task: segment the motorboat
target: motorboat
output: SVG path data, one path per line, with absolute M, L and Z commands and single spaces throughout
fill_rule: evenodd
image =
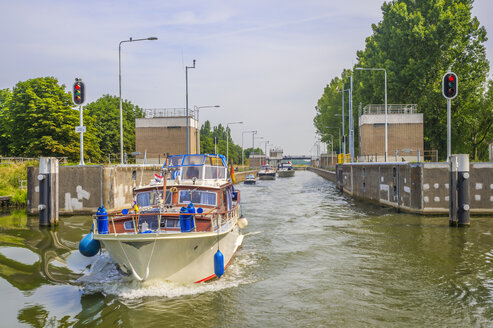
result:
M 276 178 L 276 173 L 275 171 L 270 164 L 264 164 L 258 172 L 258 176 L 260 180 L 275 180 Z
M 245 179 L 244 184 L 256 184 L 256 179 L 254 175 L 252 174 L 248 174 L 250 175 L 247 175 Z
M 101 207 L 93 218 L 93 240 L 84 242 L 97 248 L 98 241 L 102 248 L 109 253 L 121 272 L 139 281 L 158 279 L 182 283 L 206 281 L 222 275 L 225 267 L 229 264 L 243 239 L 240 229 L 246 227 L 248 223 L 246 219 L 240 216 L 240 192 L 235 189 L 229 176 L 225 157 L 221 155 L 197 154 L 177 155 L 168 157 L 160 175 L 156 175 L 151 184 L 133 189 L 134 208 L 115 213 L 108 213 Z M 83 254 L 87 256 L 94 252 L 81 241 L 79 248 Z
M 281 177 L 293 177 L 295 173 L 295 170 L 294 170 L 290 161 L 286 162 L 283 162 L 279 163 L 277 171 L 278 176 Z

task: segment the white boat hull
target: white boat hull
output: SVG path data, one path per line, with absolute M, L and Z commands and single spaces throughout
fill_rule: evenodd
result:
M 275 180 L 276 178 L 276 173 L 274 172 L 270 173 L 258 173 L 258 176 L 260 180 Z
M 293 177 L 295 173 L 295 170 L 278 170 L 277 173 L 279 177 Z
M 218 234 L 213 232 L 198 232 L 184 233 L 179 232 L 175 233 L 161 233 L 137 234 L 99 235 L 94 238 L 100 240 L 104 247 L 123 271 L 133 275 L 139 281 L 154 279 L 160 279 L 184 283 L 205 281 L 215 277 L 214 268 L 214 256 L 218 249 Z M 243 241 L 243 235 L 240 234 L 237 224 L 219 234 L 219 249 L 224 257 L 224 263 L 226 267 Z

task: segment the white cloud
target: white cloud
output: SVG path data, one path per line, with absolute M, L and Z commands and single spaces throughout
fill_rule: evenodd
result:
M 381 0 L 328 1 L 324 0 L 294 1 L 250 1 L 246 2 L 202 1 L 87 1 L 81 3 L 62 1 L 37 2 L 27 1 L 10 1 L 3 5 L 0 14 L 0 41 L 4 46 L 0 59 L 3 64 L 0 80 L 0 88 L 10 88 L 19 81 L 40 76 L 54 76 L 69 87 L 75 77 L 82 77 L 86 83 L 89 102 L 105 94 L 118 95 L 118 43 L 131 37 L 137 38 L 157 36 L 160 40 L 126 43 L 122 47 L 122 96 L 145 108 L 185 107 L 185 65 L 191 65 L 193 59 L 197 59 L 197 68 L 189 71 L 190 105 L 221 105 L 220 109 L 201 109 L 201 120 L 210 119 L 213 124 L 242 121 L 246 124 L 231 126 L 235 142 L 241 143 L 241 131 L 255 129 L 268 140 L 291 154 L 308 154 L 313 145 L 315 134 L 312 121 L 315 114 L 314 107 L 326 84 L 335 76 L 354 63 L 356 51 L 364 48 L 364 39 L 371 34 L 371 24 L 381 20 Z M 475 13 L 488 30 L 491 26 L 492 4 L 486 0 L 476 0 Z M 251 138 L 245 138 L 245 145 L 250 146 Z

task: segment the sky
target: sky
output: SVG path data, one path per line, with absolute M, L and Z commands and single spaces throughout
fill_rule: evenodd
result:
M 118 96 L 118 45 L 121 40 L 156 37 L 157 41 L 123 43 L 121 48 L 122 82 L 122 97 L 144 109 L 157 108 L 185 108 L 185 66 L 191 66 L 196 59 L 196 69 L 188 69 L 189 107 L 219 105 L 219 108 L 204 108 L 200 110 L 200 125 L 207 119 L 213 125 L 240 122 L 244 124 L 230 124 L 235 144 L 252 147 L 252 134 L 242 132 L 257 130 L 256 147 L 261 142 L 268 141 L 268 147 L 281 147 L 289 155 L 314 155 L 315 131 L 313 124 L 315 107 L 327 82 L 356 63 L 356 51 L 364 49 L 366 37 L 371 35 L 371 25 L 382 20 L 381 7 L 383 0 L 315 0 L 293 1 L 270 0 L 230 1 L 172 1 L 168 0 L 122 1 L 89 0 L 83 1 L 52 0 L 46 1 L 0 0 L 0 25 L 1 63 L 0 89 L 11 88 L 18 82 L 37 77 L 54 76 L 70 90 L 75 78 L 82 78 L 86 88 L 86 102 L 91 102 L 106 94 Z M 490 34 L 493 29 L 493 0 L 476 0 L 473 13 Z M 486 43 L 488 60 L 493 63 L 493 39 Z

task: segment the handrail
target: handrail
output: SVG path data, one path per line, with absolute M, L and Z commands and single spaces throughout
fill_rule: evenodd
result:
M 111 222 L 113 230 L 112 234 L 115 235 L 122 234 L 116 232 L 115 222 L 124 221 L 131 219 L 133 223 L 134 232 L 132 233 L 138 234 L 139 227 L 138 223 L 140 218 L 150 216 L 158 216 L 158 227 L 155 231 L 159 233 L 164 230 L 161 228 L 162 217 L 169 217 L 178 218 L 182 215 L 192 216 L 194 221 L 195 232 L 197 232 L 196 220 L 197 216 L 210 220 L 211 224 L 211 230 L 213 230 L 215 221 L 218 223 L 215 229 L 219 230 L 226 224 L 232 221 L 235 215 L 238 215 L 239 207 L 237 203 L 231 210 L 213 212 L 216 208 L 212 209 L 206 213 L 190 213 L 168 212 L 144 213 L 131 213 L 123 215 L 120 211 L 115 214 L 110 214 L 110 213 L 102 215 L 95 214 L 92 216 L 94 225 L 97 227 L 98 217 L 107 217 Z M 165 227 L 164 231 L 169 230 L 176 230 L 172 227 Z M 99 234 L 96 228 L 95 230 L 95 234 Z

